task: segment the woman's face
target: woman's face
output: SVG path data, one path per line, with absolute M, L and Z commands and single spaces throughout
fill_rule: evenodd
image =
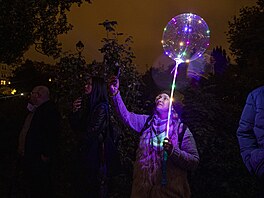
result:
M 92 79 L 90 79 L 92 78 L 88 79 L 86 84 L 85 85 L 84 91 L 86 95 L 87 93 L 87 95 L 90 94 L 92 91 Z
M 170 99 L 169 95 L 168 95 L 164 93 L 160 94 L 156 97 L 155 102 L 156 106 L 156 110 L 159 114 L 164 113 L 168 113 L 169 107 Z

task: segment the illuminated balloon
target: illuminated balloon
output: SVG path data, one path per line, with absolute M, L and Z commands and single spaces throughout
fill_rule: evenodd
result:
M 164 53 L 172 59 L 179 62 L 189 62 L 194 60 L 200 57 L 205 51 L 209 45 L 210 32 L 208 27 L 206 23 L 200 16 L 190 13 L 185 13 L 176 16 L 172 18 L 164 29 L 163 33 L 162 42 Z

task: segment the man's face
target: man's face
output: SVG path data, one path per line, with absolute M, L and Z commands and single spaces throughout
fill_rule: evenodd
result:
M 87 95 L 90 94 L 92 91 L 92 79 L 90 79 L 92 78 L 88 79 L 86 84 L 85 85 L 84 91 L 86 95 L 87 93 Z
M 33 89 L 30 96 L 30 103 L 34 105 L 37 105 L 38 103 L 38 98 L 40 97 L 40 93 L 35 89 Z
M 160 113 L 168 113 L 169 108 L 170 98 L 167 94 L 163 93 L 161 94 L 160 94 L 156 97 L 155 102 L 156 106 L 156 110 Z

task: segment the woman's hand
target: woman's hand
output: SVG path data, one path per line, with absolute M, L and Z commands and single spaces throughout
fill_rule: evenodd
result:
M 109 80 L 109 91 L 112 96 L 115 96 L 119 91 L 119 80 L 116 76 L 112 76 Z
M 170 139 L 166 137 L 165 139 L 164 137 L 163 146 L 164 150 L 168 153 L 169 156 L 172 155 L 174 148 L 172 143 Z
M 74 101 L 73 104 L 73 112 L 76 112 L 81 108 L 82 98 L 80 97 Z

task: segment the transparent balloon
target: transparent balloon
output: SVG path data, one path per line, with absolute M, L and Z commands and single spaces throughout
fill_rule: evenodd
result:
M 210 32 L 208 27 L 206 23 L 200 16 L 190 13 L 183 13 L 172 18 L 164 29 L 163 33 L 162 42 L 163 49 L 165 54 L 175 61 L 182 62 L 189 62 L 194 60 L 200 57 L 205 51 L 209 47 Z

